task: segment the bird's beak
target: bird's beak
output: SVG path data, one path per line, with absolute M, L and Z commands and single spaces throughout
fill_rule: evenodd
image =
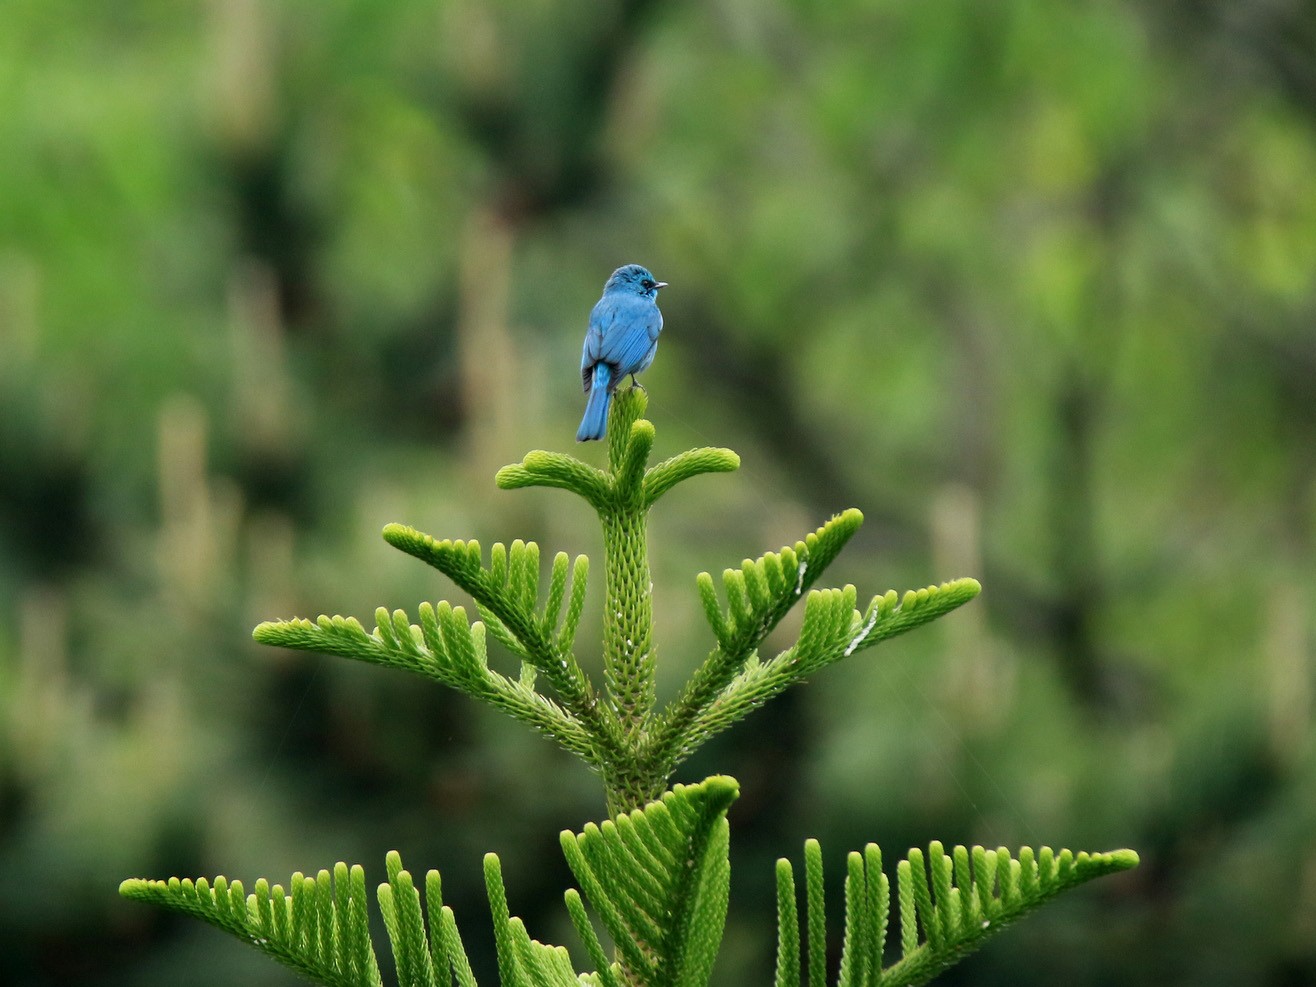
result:
M 654 290 L 660 289 L 668 286 L 668 282 L 663 282 L 659 281 L 661 282 L 656 282 L 654 286 Z

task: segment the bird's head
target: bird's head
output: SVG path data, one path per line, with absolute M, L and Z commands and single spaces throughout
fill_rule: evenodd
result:
M 649 270 L 639 264 L 630 264 L 619 268 L 610 276 L 604 287 L 604 292 L 615 291 L 631 292 L 655 299 L 658 289 L 665 287 L 667 283 L 656 280 Z

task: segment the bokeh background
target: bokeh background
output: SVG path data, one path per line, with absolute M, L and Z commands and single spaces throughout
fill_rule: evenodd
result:
M 213 930 L 117 899 L 122 877 L 225 874 L 246 880 L 359 861 L 374 882 L 391 847 L 416 871 L 438 866 L 484 982 L 495 983 L 479 856 L 501 853 L 513 906 L 537 937 L 570 943 L 556 833 L 602 815 L 595 779 L 544 739 L 423 681 L 347 662 L 256 648 L 248 635 L 259 619 L 406 606 L 456 591 L 378 538 L 384 523 L 403 520 L 441 537 L 536 538 L 546 551 L 600 553 L 595 518 L 561 491 L 497 492 L 491 474 L 535 447 L 575 451 L 579 348 L 588 311 L 613 267 L 639 260 L 666 281 L 662 351 L 646 378 L 660 457 L 699 443 L 737 448 L 743 470 L 683 485 L 657 508 L 651 527 L 662 685 L 668 696 L 708 649 L 692 579 L 793 541 L 845 506 L 863 509 L 867 523 L 833 573 L 867 595 L 975 574 L 985 593 L 956 615 L 818 676 L 702 751 L 677 780 L 734 773 L 732 918 L 715 977 L 721 985 L 761 984 L 771 975 L 773 861 L 820 837 L 837 893 L 845 852 L 875 839 L 893 856 L 928 840 L 1139 850 L 1141 869 L 1087 888 L 1019 925 L 943 980 L 953 984 L 1294 985 L 1316 983 L 1316 766 L 1312 728 L 1316 526 L 1316 7 L 1296 0 L 1130 2 L 657 0 L 212 0 L 208 2 L 9 0 L 0 13 L 0 981 L 14 985 L 293 984 L 292 976 Z M 598 582 L 581 633 L 581 660 L 597 668 Z

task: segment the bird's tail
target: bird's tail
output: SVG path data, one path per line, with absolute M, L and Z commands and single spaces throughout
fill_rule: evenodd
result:
M 594 370 L 591 389 L 585 411 L 576 436 L 578 442 L 603 439 L 605 433 L 611 396 L 611 368 L 601 362 Z

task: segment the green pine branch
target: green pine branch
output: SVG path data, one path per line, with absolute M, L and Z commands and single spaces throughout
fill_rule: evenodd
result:
M 859 510 L 843 511 L 800 542 L 723 572 L 721 598 L 711 575 L 702 572 L 695 581 L 715 647 L 672 701 L 658 711 L 646 515 L 655 502 L 686 478 L 739 468 L 729 449 L 695 448 L 648 467 L 655 439 L 643 392 L 629 387 L 614 396 L 607 433 L 608 469 L 600 469 L 560 453 L 534 452 L 497 473 L 501 489 L 546 486 L 574 491 L 598 512 L 604 541 L 603 688 L 597 689 L 572 652 L 585 600 L 589 562 L 557 553 L 543 587 L 540 549 L 532 542 L 495 543 L 486 558 L 478 542 L 439 540 L 399 523 L 385 527 L 385 541 L 440 571 L 472 599 L 479 620 L 447 602 L 419 604 L 415 624 L 404 610 L 377 609 L 373 630 L 342 616 L 263 622 L 253 632 L 257 641 L 409 670 L 486 702 L 552 738 L 600 773 L 611 819 L 561 836 L 561 846 L 580 888 L 566 891 L 564 904 L 594 970 L 578 974 L 566 949 L 536 941 L 509 908 L 498 856 L 486 855 L 484 871 L 502 987 L 707 987 L 723 932 L 729 893 L 727 810 L 739 794 L 735 780 L 719 776 L 663 793 L 674 770 L 699 745 L 793 685 L 836 662 L 944 615 L 977 596 L 981 586 L 968 578 L 903 593 L 890 590 L 858 609 L 856 587 L 816 588 L 816 583 L 863 523 Z M 913 849 L 896 870 L 902 958 L 883 969 L 891 889 L 875 844 L 848 857 L 843 938 L 836 987 L 884 987 L 924 983 L 1011 922 L 1071 886 L 1138 863 L 1132 850 L 1098 855 L 956 848 L 948 855 L 934 842 L 927 856 Z M 374 987 L 382 981 L 369 931 L 363 871 L 341 864 L 312 878 L 294 874 L 287 891 L 260 879 L 250 895 L 236 882 L 126 880 L 121 894 L 199 917 L 328 987 Z M 376 896 L 402 987 L 477 987 L 437 870 L 426 874 L 423 893 L 392 852 Z M 820 848 L 811 840 L 805 846 L 804 940 L 791 864 L 777 866 L 778 937 L 776 987 L 827 987 L 826 926 Z M 764 640 L 801 599 L 804 611 L 797 640 L 773 658 L 759 655 Z M 488 666 L 488 635 L 521 661 L 513 678 Z M 613 942 L 613 956 L 605 949 L 585 902 Z
M 541 556 L 534 542 L 495 543 L 486 560 L 478 542 L 440 540 L 401 524 L 388 524 L 383 535 L 391 545 L 435 567 L 471 596 L 480 619 L 471 623 L 462 606 L 420 604 L 417 625 L 402 611 L 379 610 L 371 633 L 350 617 L 265 622 L 255 629 L 255 639 L 270 644 L 323 652 L 415 671 L 497 707 L 554 739 L 601 774 L 610 813 L 636 808 L 660 796 L 677 766 L 701 744 L 771 698 L 825 666 L 943 614 L 971 599 L 980 590 L 975 580 L 965 579 L 898 596 L 894 591 L 873 599 L 862 614 L 855 610 L 855 588 L 815 590 L 815 584 L 862 524 L 862 514 L 853 509 L 842 512 L 799 542 L 722 573 L 724 605 L 709 574 L 701 573 L 696 583 L 716 645 L 671 704 L 655 713 L 657 648 L 653 632 L 650 570 L 647 559 L 647 512 L 654 502 L 686 478 L 739 468 L 738 456 L 726 449 L 693 449 L 647 468 L 654 441 L 654 427 L 642 417 L 647 401 L 643 391 L 628 387 L 615 395 L 608 427 L 609 467 L 604 471 L 563 454 L 536 452 L 498 472 L 499 487 L 547 486 L 572 490 L 599 513 L 604 538 L 603 689 L 596 689 L 572 653 L 587 586 L 588 559 L 558 553 L 549 569 L 547 593 L 541 593 Z M 797 644 L 766 662 L 758 654 L 763 641 L 800 599 L 806 606 Z M 486 634 L 522 661 L 520 675 L 512 679 L 487 667 Z
M 578 975 L 566 949 L 532 940 L 521 919 L 511 916 L 497 854 L 486 854 L 484 870 L 502 987 L 625 987 L 707 987 L 724 928 L 729 891 L 727 810 L 739 794 L 735 780 L 716 775 L 697 785 L 679 786 L 644 808 L 560 837 L 563 853 L 581 888 L 564 893 L 567 912 L 595 969 Z M 1098 877 L 1137 866 L 1138 855 L 1129 849 L 1100 854 L 1042 851 L 955 847 L 949 855 L 934 841 L 925 855 L 916 847 L 897 866 L 897 910 L 900 920 L 900 960 L 883 969 L 891 888 L 876 844 L 848 856 L 843 937 L 836 987 L 899 987 L 922 984 L 982 945 L 991 936 L 1061 892 Z M 369 924 L 364 870 L 341 863 L 312 877 L 295 873 L 285 889 L 260 878 L 249 895 L 238 880 L 127 880 L 120 887 L 121 895 L 201 918 L 325 987 L 383 987 Z M 423 896 L 395 851 L 389 853 L 377 896 L 400 987 L 477 987 L 451 908 L 443 905 L 440 874 L 429 870 Z M 827 930 L 821 849 L 812 839 L 805 844 L 805 937 L 802 945 L 793 867 L 784 859 L 777 862 L 778 945 L 775 987 L 826 987 Z M 610 959 L 584 906 L 587 899 L 616 946 L 616 959 Z
M 441 601 L 436 607 L 422 602 L 418 611 L 419 624 L 412 624 L 405 611 L 376 610 L 376 628 L 369 634 L 356 618 L 339 616 L 267 622 L 258 625 L 253 635 L 258 642 L 281 647 L 324 653 L 413 671 L 485 702 L 530 725 L 597 768 L 607 742 L 595 716 L 586 723 L 552 699 L 535 690 L 533 681 L 524 676 L 515 681 L 489 667 L 484 623 L 469 621 L 464 609 Z M 564 627 L 579 618 L 569 614 Z M 585 568 L 578 559 L 577 572 L 582 574 Z
M 883 969 L 891 886 L 882 869 L 881 853 L 875 843 L 848 855 L 841 959 L 835 980 L 837 987 L 903 987 L 922 984 L 978 948 L 1004 928 L 1062 892 L 1100 876 L 1136 867 L 1139 857 L 1132 849 L 1100 853 L 1021 849 L 1016 858 L 1004 847 L 993 850 L 955 846 L 949 856 L 935 840 L 925 855 L 916 847 L 897 865 L 897 911 L 900 917 L 901 959 Z M 826 926 L 821 857 L 817 840 L 805 843 L 805 905 L 807 930 L 804 981 L 810 987 L 824 987 L 826 979 Z M 777 862 L 778 946 L 775 987 L 797 987 L 801 982 L 801 945 L 794 872 L 789 860 Z
M 601 471 L 564 454 L 533 452 L 520 464 L 504 467 L 497 475 L 497 484 L 505 489 L 542 485 L 572 490 L 590 503 L 601 519 L 604 542 L 604 690 L 609 727 L 615 724 L 620 740 L 618 755 L 603 765 L 603 775 L 609 809 L 616 813 L 645 804 L 663 791 L 671 772 L 667 764 L 647 751 L 655 698 L 657 651 L 653 635 L 650 570 L 647 559 L 647 513 L 653 503 L 683 480 L 707 473 L 738 469 L 739 458 L 731 450 L 708 448 L 691 450 L 646 469 L 655 438 L 653 425 L 641 417 L 648 402 L 642 389 L 629 388 L 618 391 L 611 406 L 607 433 L 609 468 Z
M 337 863 L 332 876 L 324 869 L 314 878 L 295 872 L 289 882 L 290 894 L 263 879 L 256 881 L 253 892 L 246 895 L 241 882 L 218 877 L 213 882 L 172 879 L 165 881 L 134 879 L 123 881 L 119 891 L 124 897 L 151 903 L 192 916 L 220 928 L 325 987 L 381 987 L 380 973 L 369 937 L 364 873 L 361 867 Z
M 567 910 L 597 970 L 577 975 L 566 949 L 532 940 L 521 919 L 511 916 L 497 854 L 485 856 L 484 870 L 502 987 L 574 987 L 582 981 L 599 987 L 621 987 L 625 983 L 702 987 L 708 983 L 723 929 L 729 891 L 727 810 L 739 793 L 735 780 L 717 775 L 697 785 L 678 786 L 657 802 L 576 834 L 566 830 L 560 840 L 569 865 L 618 947 L 619 961 L 609 960 L 575 888 L 565 894 Z M 261 878 L 250 895 L 237 880 L 131 880 L 120 885 L 121 895 L 197 917 L 236 937 L 326 987 L 383 987 L 370 935 L 364 870 L 341 863 L 313 878 L 294 873 L 287 892 Z M 387 881 L 376 892 L 400 987 L 477 987 L 451 908 L 443 905 L 441 877 L 434 869 L 426 874 L 424 898 L 396 852 L 386 855 Z
M 702 573 L 700 582 L 706 608 L 720 641 L 730 640 L 731 647 L 720 643 L 666 714 L 655 733 L 651 753 L 672 768 L 711 737 L 724 730 L 787 689 L 825 667 L 943 615 L 975 598 L 981 587 L 975 579 L 966 578 L 898 595 L 894 589 L 873 599 L 862 613 L 855 609 L 855 587 L 809 591 L 797 643 L 766 662 L 759 659 L 756 646 L 778 620 L 776 596 L 763 593 L 765 588 L 779 594 L 784 568 L 766 558 L 746 565 L 739 571 L 729 569 L 724 577 L 731 602 L 725 615 L 717 608 L 710 581 Z M 781 558 L 800 558 L 799 545 L 793 554 L 781 553 Z M 745 654 L 736 658 L 732 646 L 746 647 Z M 798 579 L 804 580 L 802 558 L 797 564 Z M 753 631 L 737 639 L 743 627 L 753 627 Z M 836 521 L 859 512 L 848 512 Z
M 625 506 L 646 511 L 663 495 L 682 481 L 703 474 L 736 471 L 740 466 L 739 456 L 729 449 L 708 447 L 688 450 L 645 470 L 645 465 L 654 440 L 653 425 L 641 419 L 647 405 L 647 398 L 641 388 L 618 389 L 611 405 L 607 432 L 610 469 L 605 471 L 566 454 L 537 450 L 527 454 L 521 463 L 505 466 L 496 475 L 497 486 L 508 490 L 536 486 L 566 489 L 579 495 L 600 513 L 608 513 Z
M 802 541 L 754 561 L 746 560 L 739 569 L 726 569 L 722 578 L 728 602 L 725 612 L 719 604 L 711 575 L 701 572 L 696 582 L 704 609 L 718 646 L 697 670 L 656 727 L 650 742 L 650 755 L 673 767 L 697 745 L 690 724 L 712 705 L 766 637 L 830 564 L 862 523 L 862 513 L 852 509 L 836 516 Z
M 540 572 L 538 545 L 516 541 L 509 552 L 501 543 L 493 545 L 488 566 L 484 566 L 479 542 L 441 541 L 401 524 L 386 525 L 382 536 L 392 545 L 441 571 L 473 598 L 479 608 L 492 619 L 498 637 L 548 681 L 564 706 L 583 721 L 595 721 L 598 708 L 593 691 L 570 649 L 570 640 L 574 640 L 575 624 L 570 622 L 558 627 L 564 585 L 553 585 L 566 578 L 566 563 L 555 561 L 548 600 L 542 612 L 536 610 Z M 583 596 L 587 563 L 579 557 L 576 571 Z
M 383 987 L 370 930 L 364 869 L 339 862 L 332 873 L 324 869 L 314 878 L 295 873 L 289 881 L 290 894 L 261 878 L 251 894 L 245 894 L 241 882 L 218 877 L 213 882 L 173 878 L 167 881 L 132 879 L 123 882 L 119 892 L 126 898 L 147 902 L 200 919 L 232 935 L 324 987 Z M 424 912 L 419 892 L 395 851 L 386 856 L 387 883 L 378 886 L 377 897 L 394 958 L 398 984 L 402 987 L 477 987 L 451 908 L 443 905 L 440 875 L 432 870 L 426 875 Z
M 584 893 L 617 946 L 620 966 L 629 981 L 656 987 L 701 987 L 708 983 L 724 927 L 730 883 L 726 813 L 740 791 L 734 779 L 715 775 L 696 786 L 677 786 L 659 800 L 597 826 L 590 823 L 580 835 L 564 832 L 561 841 L 565 856 Z M 574 891 L 567 894 L 568 910 L 592 957 L 602 955 L 602 949 Z
M 496 854 L 490 853 L 484 857 L 485 882 L 493 920 L 495 941 L 501 984 L 505 987 L 578 987 L 579 981 L 565 947 L 547 945 L 531 939 L 521 919 L 510 915 L 501 873 L 501 863 Z

